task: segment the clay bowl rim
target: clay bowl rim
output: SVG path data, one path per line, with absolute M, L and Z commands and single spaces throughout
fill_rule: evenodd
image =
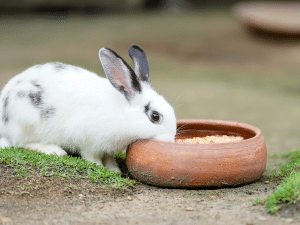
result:
M 223 143 L 216 143 L 198 144 L 194 144 L 178 142 L 171 142 L 163 141 L 152 139 L 140 140 L 136 142 L 147 142 L 151 141 L 154 145 L 155 144 L 165 143 L 169 145 L 183 146 L 181 147 L 189 146 L 190 150 L 192 148 L 198 149 L 200 144 L 201 148 L 209 149 L 213 144 L 215 146 L 220 145 L 218 146 L 223 146 L 223 149 L 226 149 L 225 145 L 226 146 L 234 144 L 235 145 L 246 144 L 254 141 L 262 135 L 262 133 L 260 129 L 252 125 L 246 123 L 234 121 L 226 120 L 204 119 L 180 119 L 176 121 L 177 127 L 177 131 L 175 137 L 175 140 L 180 138 L 176 137 L 178 134 L 177 132 L 181 130 L 183 131 L 187 129 L 179 129 L 182 128 L 185 124 L 187 128 L 190 125 L 194 125 L 196 126 L 200 124 L 204 124 L 212 128 L 216 127 L 216 124 L 222 127 L 223 126 L 224 127 L 229 126 L 235 128 L 240 128 L 243 130 L 247 130 L 253 133 L 253 137 L 247 138 L 242 140 Z M 228 135 L 228 134 L 232 133 L 239 134 L 236 132 L 230 132 L 230 128 L 228 132 L 224 131 L 222 132 L 224 133 Z M 212 129 L 208 131 L 210 131 L 214 132 L 215 130 L 216 129 Z M 178 124 L 182 124 L 180 123 L 184 124 L 179 127 L 178 128 Z M 194 129 L 199 130 L 201 131 L 201 129 L 197 128 Z M 136 143 L 135 141 L 132 145 Z M 203 130 L 203 131 L 207 131 L 208 130 Z M 206 135 L 209 136 L 211 135 Z

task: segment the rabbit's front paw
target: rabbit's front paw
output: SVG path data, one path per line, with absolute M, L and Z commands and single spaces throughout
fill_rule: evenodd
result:
M 30 144 L 26 144 L 24 148 L 31 150 L 36 151 L 50 155 L 54 155 L 63 156 L 68 154 L 60 147 L 56 145 L 52 145 L 37 143 L 32 143 Z
M 106 153 L 102 159 L 104 166 L 108 168 L 108 169 L 116 172 L 120 175 L 122 175 L 122 173 L 120 169 L 116 163 L 116 162 L 113 155 L 108 155 Z

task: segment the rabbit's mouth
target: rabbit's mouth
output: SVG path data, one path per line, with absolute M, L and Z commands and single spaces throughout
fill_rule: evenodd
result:
M 175 139 L 174 135 L 164 134 L 160 134 L 162 135 L 158 135 L 155 137 L 153 137 L 153 139 L 161 141 L 170 142 L 174 142 L 175 140 Z

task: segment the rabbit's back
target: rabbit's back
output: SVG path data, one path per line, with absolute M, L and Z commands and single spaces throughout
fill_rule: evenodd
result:
M 82 68 L 60 63 L 48 63 L 35 66 L 28 69 L 11 79 L 4 88 L 1 95 L 0 107 L 1 120 L 0 124 L 1 135 L 8 138 L 12 145 L 21 147 L 30 142 L 46 142 L 58 144 L 62 146 L 64 142 L 71 146 L 70 137 L 76 137 L 79 129 L 83 127 L 88 127 L 89 122 L 91 127 L 95 121 L 90 121 L 96 108 L 102 107 L 106 109 L 101 116 L 104 120 L 111 116 L 111 112 L 108 109 L 113 101 L 107 101 L 107 95 L 111 98 L 119 98 L 119 94 L 109 84 L 108 80 L 100 77 L 96 74 Z M 85 123 L 85 126 L 80 126 L 80 123 Z M 81 136 L 83 136 L 84 130 L 81 130 Z

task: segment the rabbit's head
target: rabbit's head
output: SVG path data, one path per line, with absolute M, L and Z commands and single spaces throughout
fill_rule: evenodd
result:
M 117 53 L 108 48 L 102 48 L 99 52 L 99 57 L 106 75 L 112 86 L 122 94 L 127 101 L 127 106 L 125 106 L 122 112 L 122 117 L 127 123 L 125 128 L 120 125 L 120 129 L 124 129 L 124 135 L 134 136 L 134 139 L 155 139 L 163 141 L 173 141 L 176 133 L 176 119 L 174 111 L 167 101 L 152 88 L 150 79 L 148 62 L 146 54 L 142 48 L 136 45 L 132 45 L 129 49 L 129 54 L 133 61 L 134 65 L 134 72 L 131 68 Z

